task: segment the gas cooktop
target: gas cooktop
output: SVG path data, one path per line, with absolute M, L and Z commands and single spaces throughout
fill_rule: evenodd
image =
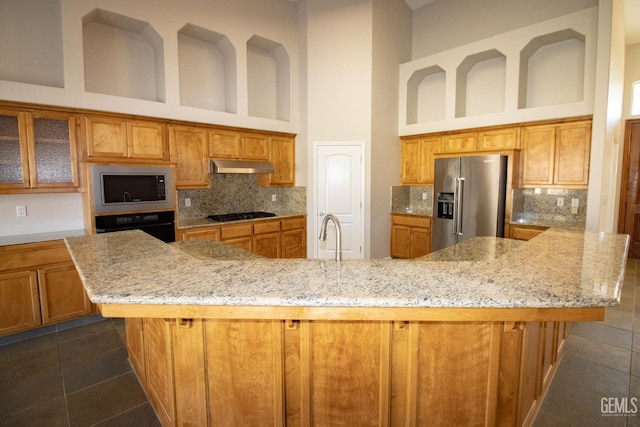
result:
M 277 214 L 266 212 L 245 212 L 241 213 L 235 213 L 216 215 L 211 215 L 207 217 L 214 221 L 220 222 L 224 222 L 244 220 L 263 218 L 275 217 Z

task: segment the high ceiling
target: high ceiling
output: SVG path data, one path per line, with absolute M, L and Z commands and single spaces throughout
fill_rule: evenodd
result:
M 625 39 L 627 45 L 631 44 L 640 43 L 640 0 L 624 0 L 625 16 Z M 412 10 L 414 10 L 438 0 L 404 0 Z

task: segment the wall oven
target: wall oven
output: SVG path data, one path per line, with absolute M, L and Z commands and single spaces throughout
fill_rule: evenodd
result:
M 93 165 L 90 170 L 90 176 L 93 194 L 93 208 L 95 215 L 95 228 L 97 233 L 102 233 L 135 229 L 139 229 L 165 242 L 175 242 L 175 190 L 173 178 L 173 170 L 170 166 L 116 165 Z
M 104 215 L 95 217 L 96 227 L 96 233 L 102 233 L 138 229 L 165 242 L 175 242 L 174 211 L 163 211 L 161 212 L 148 212 L 136 214 Z

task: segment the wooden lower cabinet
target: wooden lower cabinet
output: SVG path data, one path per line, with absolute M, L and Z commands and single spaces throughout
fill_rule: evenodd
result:
M 19 271 L 21 272 L 6 273 L 0 274 L 0 336 L 6 335 L 38 327 L 42 325 L 38 292 L 37 275 L 36 271 Z
M 145 319 L 126 318 L 127 332 L 135 334 L 137 338 L 127 339 L 131 360 L 144 358 L 145 375 L 136 370 L 163 425 L 266 425 L 270 426 L 331 425 L 385 426 L 392 425 L 530 425 L 559 361 L 566 330 L 564 322 L 439 322 L 292 320 Z
M 512 224 L 510 227 L 510 232 L 509 236 L 513 239 L 524 240 L 529 240 L 535 237 L 548 229 L 548 227 L 532 226 L 516 225 Z
M 63 241 L 53 241 L 0 247 L 0 336 L 7 335 L 32 329 L 40 326 L 73 319 L 94 313 L 95 308 L 86 295 L 83 285 Z
M 180 241 L 193 240 L 207 240 L 222 241 L 226 243 L 268 258 L 306 258 L 307 254 L 306 235 L 306 216 L 296 216 L 275 220 L 259 221 L 227 225 L 199 227 L 179 230 L 177 236 Z
M 307 258 L 307 246 L 306 242 L 307 236 L 306 221 L 306 217 L 301 216 L 284 219 L 281 222 L 281 254 L 282 258 Z
M 431 218 L 412 215 L 391 214 L 391 246 L 390 251 L 393 258 L 411 259 L 426 255 L 431 252 Z
M 281 244 L 280 221 L 278 220 L 271 221 L 259 222 L 255 224 L 254 223 L 252 241 L 253 253 L 269 258 L 281 258 Z
M 85 292 L 80 278 L 73 263 L 64 263 L 56 265 L 44 267 L 38 270 L 38 282 L 42 313 L 43 324 L 55 323 L 90 314 L 92 311 L 92 305 Z

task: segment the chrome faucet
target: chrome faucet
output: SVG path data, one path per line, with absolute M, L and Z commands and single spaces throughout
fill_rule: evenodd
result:
M 324 216 L 321 227 L 320 232 L 319 241 L 326 241 L 327 233 L 326 227 L 329 220 L 331 220 L 334 222 L 336 233 L 336 253 L 335 257 L 336 261 L 340 261 L 342 257 L 341 226 L 339 221 L 337 217 L 332 214 L 328 214 Z

